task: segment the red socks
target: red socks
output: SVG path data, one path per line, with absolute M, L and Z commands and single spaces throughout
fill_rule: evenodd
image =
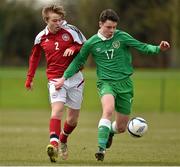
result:
M 61 120 L 52 118 L 51 117 L 49 126 L 50 134 L 50 144 L 54 145 L 52 146 L 58 147 L 59 141 L 59 137 L 61 126 Z
M 71 132 L 75 129 L 76 126 L 72 126 L 67 123 L 67 121 L 65 121 L 64 126 L 64 128 L 61 133 L 59 137 L 61 142 L 64 143 L 68 142 L 67 141 L 68 135 L 72 133 Z
M 52 118 L 51 117 L 49 126 L 50 134 L 50 144 L 51 144 L 56 147 L 58 147 L 59 141 L 59 140 L 64 143 L 68 142 L 67 141 L 68 135 L 72 133 L 71 132 L 75 129 L 76 126 L 72 126 L 67 123 L 67 122 L 66 120 L 64 124 L 64 128 L 63 128 L 61 133 L 61 120 Z

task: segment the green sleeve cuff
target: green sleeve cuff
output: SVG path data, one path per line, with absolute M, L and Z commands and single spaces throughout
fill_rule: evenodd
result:
M 160 51 L 160 46 L 157 46 L 157 53 L 161 52 Z
M 63 76 L 65 79 L 66 81 L 68 78 L 67 74 L 65 72 Z

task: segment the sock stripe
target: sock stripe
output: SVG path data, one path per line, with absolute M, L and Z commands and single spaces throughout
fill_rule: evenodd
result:
M 63 135 L 68 136 L 69 134 L 65 132 L 64 131 L 63 129 L 62 131 Z
M 55 138 L 59 139 L 59 136 L 55 134 L 51 134 L 50 136 L 50 140 L 51 138 Z
M 104 126 L 109 128 L 110 130 L 111 128 L 111 121 L 107 119 L 101 118 L 99 122 L 98 129 L 100 126 Z
M 55 138 L 50 138 L 50 143 L 55 141 L 55 142 L 59 143 L 59 139 Z

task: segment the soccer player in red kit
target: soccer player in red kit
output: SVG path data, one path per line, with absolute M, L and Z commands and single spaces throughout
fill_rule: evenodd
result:
M 77 125 L 79 113 L 82 101 L 83 95 L 82 95 L 84 84 L 84 80 L 81 71 L 77 71 L 75 75 L 65 81 L 64 86 L 60 90 L 56 90 L 54 84 L 63 74 L 66 69 L 80 50 L 81 46 L 86 40 L 82 33 L 75 26 L 67 24 L 68 23 L 64 20 L 65 12 L 62 6 L 50 5 L 51 6 L 44 7 L 42 11 L 42 15 L 43 19 L 47 25 L 43 31 L 42 31 L 36 36 L 33 48 L 32 49 L 29 61 L 29 68 L 27 74 L 27 78 L 25 84 L 26 90 L 32 90 L 33 84 L 33 79 L 37 68 L 40 61 L 42 49 L 44 51 L 46 59 L 47 64 L 46 75 L 47 73 L 50 101 L 52 110 L 50 120 L 49 126 L 50 134 L 50 143 L 47 147 L 47 153 L 50 158 L 51 162 L 56 162 L 59 154 L 61 155 L 62 159 L 67 159 L 68 154 L 67 145 L 67 139 L 69 134 L 74 130 Z M 63 114 L 64 106 L 65 104 L 67 107 L 67 116 L 63 127 L 61 131 L 61 122 Z

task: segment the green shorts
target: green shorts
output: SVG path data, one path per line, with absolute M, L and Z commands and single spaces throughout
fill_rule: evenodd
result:
M 115 81 L 99 80 L 97 83 L 98 92 L 101 97 L 106 94 L 112 94 L 114 96 L 115 100 L 115 109 L 116 111 L 126 115 L 129 115 L 131 111 L 132 106 L 133 94 L 133 84 L 131 79 L 130 78 L 126 78 L 126 79 L 118 81 Z

